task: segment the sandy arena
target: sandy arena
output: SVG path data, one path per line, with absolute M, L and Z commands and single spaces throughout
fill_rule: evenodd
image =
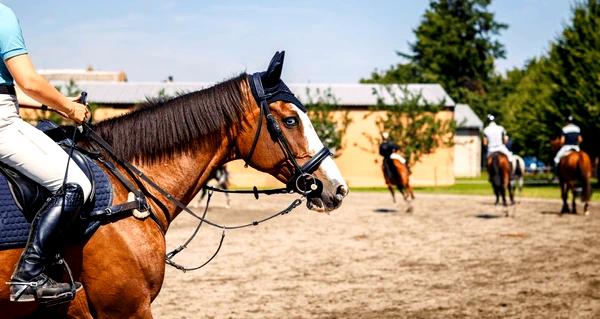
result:
M 417 195 L 412 215 L 404 213 L 404 205 L 395 213 L 388 193 L 351 193 L 341 208 L 330 215 L 308 212 L 304 205 L 290 214 L 249 229 L 227 232 L 223 248 L 215 260 L 201 270 L 185 273 L 168 266 L 162 291 L 153 304 L 155 318 L 501 318 L 600 318 L 600 203 L 592 203 L 590 216 L 557 215 L 561 203 L 557 200 L 522 200 L 516 209 L 516 218 L 504 218 L 501 210 L 492 205 L 493 197 Z M 286 206 L 294 197 L 265 196 L 258 202 L 250 196 L 232 196 L 232 209 L 225 209 L 223 196 L 216 193 L 208 217 L 219 222 L 236 224 L 266 216 Z M 175 259 L 190 266 L 202 263 L 214 252 L 220 237 L 220 230 L 204 226 L 197 239 Z M 177 247 L 193 232 L 196 221 L 182 214 L 170 228 L 167 237 L 168 250 Z

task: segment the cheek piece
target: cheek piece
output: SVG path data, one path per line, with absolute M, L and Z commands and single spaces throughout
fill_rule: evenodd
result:
M 250 151 L 244 160 L 248 164 L 252 158 L 254 152 L 262 129 L 262 119 L 266 117 L 267 129 L 273 141 L 278 144 L 286 156 L 286 160 L 294 167 L 294 175 L 290 177 L 287 183 L 287 190 L 301 194 L 307 197 L 319 197 L 323 189 L 323 182 L 316 178 L 313 174 L 323 161 L 333 153 L 325 146 L 307 162 L 301 167 L 297 162 L 287 140 L 283 134 L 280 126 L 271 112 L 269 108 L 269 104 L 276 101 L 282 101 L 296 105 L 303 112 L 307 111 L 306 107 L 296 98 L 283 81 L 279 80 L 276 84 L 265 89 L 262 82 L 261 73 L 255 73 L 249 76 L 248 81 L 253 95 L 260 108 L 260 114 L 257 124 L 257 128 Z

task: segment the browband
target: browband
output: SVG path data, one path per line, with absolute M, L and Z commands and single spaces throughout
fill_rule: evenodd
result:
M 305 113 L 307 112 L 307 108 L 300 102 L 282 80 L 278 80 L 277 84 L 267 87 L 263 86 L 262 78 L 263 72 L 258 72 L 248 76 L 250 77 L 249 82 L 252 93 L 255 99 L 259 102 L 264 99 L 269 104 L 276 101 L 282 101 L 294 104 Z

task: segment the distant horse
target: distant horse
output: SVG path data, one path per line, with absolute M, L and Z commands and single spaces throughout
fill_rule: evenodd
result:
M 318 193 L 306 199 L 308 208 L 318 211 L 331 211 L 340 206 L 348 191 L 347 185 L 333 160 L 325 150 L 301 104 L 289 102 L 295 98 L 280 79 L 284 53 L 277 53 L 273 58 L 267 71 L 251 75 L 243 74 L 204 90 L 187 94 L 158 104 L 149 104 L 138 110 L 97 124 L 95 131 L 112 145 L 117 156 L 130 162 L 184 205 L 188 204 L 205 184 L 215 169 L 232 160 L 243 159 L 255 169 L 268 173 L 296 190 L 300 187 L 314 188 L 299 178 L 309 176 L 313 182 L 318 182 Z M 168 197 L 151 188 L 147 181 L 134 181 L 124 168 L 107 155 L 105 159 L 112 162 L 134 184 L 141 185 L 154 218 L 137 219 L 125 216 L 107 220 L 86 242 L 66 247 L 65 256 L 76 280 L 82 283 L 83 288 L 70 303 L 55 309 L 39 309 L 36 302 L 19 303 L 9 302 L 9 285 L 0 284 L 0 308 L 4 319 L 28 317 L 45 318 L 152 318 L 151 304 L 160 291 L 164 280 L 166 247 L 165 234 L 171 223 L 182 210 Z M 0 283 L 8 282 L 22 249 L 0 250 Z M 114 204 L 126 202 L 129 190 L 108 172 L 112 181 Z M 190 299 L 197 296 L 198 291 L 188 291 Z
M 514 195 L 518 189 L 521 194 L 522 192 L 524 182 L 525 164 L 523 159 L 520 155 L 513 154 L 512 169 L 511 179 L 510 184 Z
M 394 188 L 395 185 L 403 196 L 404 200 L 408 205 L 407 212 L 412 212 L 413 209 L 410 200 L 414 200 L 415 198 L 412 188 L 409 182 L 409 177 L 410 173 L 407 166 L 398 159 L 394 158 L 394 153 L 392 156 L 383 160 L 382 169 L 386 185 L 392 196 L 394 204 L 396 202 Z
M 503 206 L 507 206 L 506 195 L 506 190 L 508 190 L 511 203 L 511 205 L 514 204 L 514 196 L 512 187 L 509 187 L 511 178 L 511 165 L 506 155 L 499 152 L 495 152 L 487 157 L 487 168 L 489 179 L 492 185 L 496 199 L 495 204 L 498 205 L 501 196 Z
M 229 188 L 229 173 L 225 165 L 223 165 L 215 170 L 211 176 L 210 176 L 208 184 L 209 184 L 211 180 L 214 180 L 216 183 L 215 187 L 226 190 Z M 200 196 L 197 203 L 199 204 L 204 199 L 208 192 L 205 188 L 203 188 Z M 224 193 L 226 200 L 226 208 L 230 208 L 230 198 L 229 193 Z
M 581 200 L 584 204 L 584 214 L 588 215 L 588 204 L 591 198 L 592 192 L 591 184 L 592 170 L 592 162 L 588 154 L 581 150 L 579 151 L 572 151 L 561 158 L 557 169 L 563 205 L 561 210 L 561 214 L 568 213 L 576 214 L 576 193 L 578 183 L 581 188 Z M 555 139 L 551 141 L 552 150 L 556 153 L 561 147 L 559 139 Z M 572 194 L 572 198 L 571 211 L 567 203 L 569 190 Z

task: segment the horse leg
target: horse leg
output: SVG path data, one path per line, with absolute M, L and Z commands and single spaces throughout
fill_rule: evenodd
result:
M 506 196 L 506 189 L 505 185 L 501 185 L 503 186 L 500 186 L 500 191 L 502 198 L 503 206 L 505 207 L 509 206 L 507 205 Z
M 585 216 L 589 215 L 588 204 L 591 199 L 592 193 L 591 183 L 590 179 L 584 179 L 583 186 L 582 201 L 584 205 L 584 214 Z
M 412 200 L 416 199 L 415 198 L 413 190 L 411 186 L 409 185 L 407 185 L 407 190 L 409 193 Z
M 582 198 L 582 200 L 584 204 L 584 214 L 585 216 L 589 215 L 588 204 L 589 204 L 589 200 L 591 200 L 592 191 L 591 186 L 591 182 L 587 181 L 584 186 L 584 190 Z
M 568 198 L 568 187 L 566 182 L 562 181 L 560 181 L 561 195 L 563 203 L 563 205 L 560 214 L 568 213 L 570 212 L 569 209 L 567 202 Z
M 499 203 L 500 199 L 500 192 L 496 186 L 494 186 L 494 191 L 496 198 L 495 203 L 496 207 Z
M 510 200 L 510 204 L 513 205 L 515 204 L 514 196 L 515 188 L 516 188 L 514 183 L 509 183 L 508 188 L 509 196 Z
M 495 205 L 498 205 L 499 203 L 500 194 L 497 186 L 493 184 L 492 185 L 493 191 L 496 198 L 495 203 Z
M 572 209 L 571 213 L 573 214 L 577 214 L 576 203 L 576 191 L 575 184 L 572 188 Z
M 387 184 L 387 187 L 391 194 L 393 199 L 393 203 L 395 204 L 396 202 L 395 197 L 395 193 L 392 185 L 391 184 Z
M 406 212 L 408 213 L 412 213 L 413 209 L 412 204 L 410 198 L 410 194 L 408 190 L 406 189 L 400 189 L 401 192 L 403 196 L 403 198 L 408 207 L 407 206 Z

